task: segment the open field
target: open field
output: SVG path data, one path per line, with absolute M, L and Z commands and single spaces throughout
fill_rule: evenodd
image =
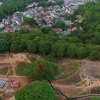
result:
M 84 60 L 80 60 L 68 59 L 64 58 L 63 60 L 61 57 L 61 59 L 50 61 L 57 66 L 56 70 L 57 70 L 56 76 L 54 80 L 52 80 L 52 85 L 56 88 L 60 90 L 62 92 L 69 97 L 74 97 L 85 94 L 90 93 L 100 93 L 100 89 L 96 87 L 100 87 L 100 62 L 98 61 L 90 61 L 86 59 Z M 37 55 L 25 54 L 20 53 L 22 54 L 13 54 L 0 56 L 0 78 L 6 78 L 8 79 L 7 84 L 3 89 L 0 89 L 0 95 L 4 96 L 3 97 L 3 100 L 7 100 L 8 97 L 13 95 L 13 92 L 25 85 L 30 83 L 30 82 L 24 74 L 23 71 L 27 64 L 37 59 L 38 59 L 42 58 Z M 13 88 L 9 87 L 9 84 L 10 80 L 15 80 L 20 82 L 20 87 L 18 88 Z M 60 98 L 62 98 L 61 96 Z

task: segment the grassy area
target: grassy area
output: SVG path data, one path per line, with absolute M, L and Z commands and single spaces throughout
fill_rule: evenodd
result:
M 66 73 L 64 77 L 65 78 L 66 78 L 67 80 L 68 76 Z
M 61 83 L 68 85 L 74 85 L 81 81 L 79 74 L 80 73 L 75 74 L 74 76 L 63 81 Z M 70 77 L 70 74 L 67 75 Z
M 75 95 L 80 93 L 80 90 L 74 90 L 74 93 Z
M 12 69 L 9 73 L 9 77 L 11 75 L 13 75 L 13 71 Z
M 100 80 L 100 75 L 96 75 L 95 78 L 99 78 Z
M 0 97 L 0 100 L 2 100 L 2 97 Z
M 58 71 L 58 75 L 64 72 L 65 68 L 63 65 L 62 65 L 60 69 Z
M 74 61 L 72 61 L 70 62 L 71 68 L 71 69 L 75 70 L 73 69 L 77 68 L 78 64 Z
M 82 77 L 83 79 L 87 77 L 82 74 Z
M 81 86 L 85 84 L 85 82 L 83 80 L 81 83 L 74 85 L 77 86 Z
M 77 84 L 74 86 L 81 86 L 81 84 Z
M 16 68 L 16 74 L 19 76 L 25 76 L 24 71 L 24 70 L 27 65 L 27 63 L 25 62 L 19 62 Z
M 6 75 L 8 71 L 8 67 L 4 67 L 6 68 L 1 68 L 0 71 L 0 75 Z
M 90 94 L 100 94 L 100 87 L 94 87 L 96 88 L 92 88 L 90 92 L 92 93 Z
M 93 97 L 89 100 L 100 100 L 100 97 Z
M 28 59 L 32 62 L 33 62 L 38 59 L 32 55 L 28 55 L 30 54 L 26 55 Z

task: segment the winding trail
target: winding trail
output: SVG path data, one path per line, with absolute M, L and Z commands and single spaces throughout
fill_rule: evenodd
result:
M 62 93 L 63 89 L 68 89 L 69 88 L 77 90 L 78 89 L 82 89 L 83 91 L 81 92 L 84 92 L 93 88 L 98 87 L 100 86 L 100 84 L 95 85 L 91 85 L 89 86 L 87 82 L 86 82 L 82 76 L 82 74 L 83 76 L 85 72 L 83 73 L 83 69 L 87 67 L 88 66 L 86 66 L 83 64 L 82 64 L 80 69 L 79 69 L 72 75 L 67 79 L 66 80 L 70 79 L 71 78 L 75 75 L 80 72 L 80 77 L 82 81 L 80 82 L 83 82 L 87 85 L 85 86 L 76 86 L 76 84 L 74 85 L 70 85 L 60 84 L 59 82 L 60 80 L 64 80 L 65 79 L 60 79 L 58 82 L 58 83 L 54 81 L 55 82 L 50 82 L 52 83 L 48 82 L 52 85 L 50 86 L 55 90 L 61 93 L 62 95 L 63 96 L 67 98 L 68 99 L 68 97 L 67 97 L 65 92 L 63 95 L 63 91 Z M 9 74 L 13 69 L 13 75 L 9 76 L 10 77 L 14 77 L 19 78 L 17 77 L 22 78 L 28 78 L 25 76 L 17 76 L 16 73 L 16 66 L 17 66 L 19 62 L 24 61 L 30 63 L 32 62 L 27 58 L 25 54 L 21 54 L 22 55 L 18 55 L 22 57 L 19 57 L 19 59 L 14 60 L 11 64 L 12 69 L 8 70 L 7 74 L 5 75 L 0 75 L 1 77 L 5 77 L 9 75 Z M 37 59 L 40 59 L 42 57 L 36 56 Z M 79 97 L 74 97 L 77 98 L 82 98 L 81 96 L 77 96 Z M 57 64 L 56 62 L 57 65 L 61 65 L 62 63 Z M 92 95 L 86 95 L 89 96 L 94 96 Z M 83 96 L 83 98 L 86 97 L 87 96 Z M 94 94 L 95 96 L 97 95 L 95 94 Z M 13 57 L 12 59 L 14 59 Z

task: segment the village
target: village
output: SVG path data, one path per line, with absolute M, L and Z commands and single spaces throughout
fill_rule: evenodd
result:
M 100 61 L 99 56 L 97 56 L 99 58 L 96 58 L 95 54 L 99 55 L 99 49 L 100 50 L 98 45 L 93 45 L 94 49 L 97 49 L 98 51 L 91 54 L 92 50 L 92 46 L 88 49 L 89 46 L 88 43 L 92 43 L 87 41 L 85 42 L 88 44 L 82 44 L 82 42 L 77 41 L 75 43 L 74 41 L 69 43 L 69 39 L 67 38 L 61 41 L 61 43 L 59 42 L 61 39 L 60 37 L 58 41 L 58 34 L 57 37 L 51 36 L 53 37 L 47 37 L 46 38 L 48 41 L 42 41 L 45 40 L 45 33 L 40 36 L 42 37 L 37 37 L 41 34 L 36 33 L 37 29 L 47 29 L 49 28 L 55 30 L 55 34 L 57 33 L 62 36 L 66 37 L 72 35 L 76 32 L 85 28 L 80 26 L 85 18 L 81 15 L 75 15 L 76 19 L 72 20 L 70 16 L 73 15 L 74 11 L 79 7 L 77 6 L 84 4 L 91 0 L 66 0 L 64 5 L 54 5 L 43 7 L 44 6 L 39 6 L 38 3 L 34 2 L 32 4 L 28 4 L 23 11 L 17 11 L 12 14 L 13 15 L 8 15 L 3 18 L 0 23 L 0 34 L 7 34 L 3 36 L 5 36 L 12 34 L 19 32 L 24 29 L 28 29 L 32 31 L 33 32 L 32 35 L 28 34 L 23 35 L 23 34 L 17 36 L 16 33 L 14 38 L 9 36 L 10 37 L 6 37 L 7 39 L 8 44 L 5 42 L 1 42 L 1 49 L 4 48 L 5 52 L 1 52 L 4 51 L 4 50 L 1 50 L 0 59 L 0 97 L 4 100 L 17 100 L 15 95 L 16 91 L 18 91 L 23 87 L 27 85 L 30 85 L 36 81 L 36 80 L 31 81 L 28 76 L 28 75 L 25 74 L 25 69 L 26 69 L 28 65 L 30 65 L 36 61 L 40 61 L 41 59 L 45 59 L 47 60 L 53 65 L 56 72 L 52 80 L 49 81 L 51 81 L 50 86 L 54 87 L 55 91 L 57 88 L 60 92 L 57 92 L 56 96 L 56 100 L 67 100 L 61 93 L 67 96 L 73 100 L 75 100 L 71 98 L 81 98 L 81 96 L 85 96 L 88 94 L 95 94 L 95 96 L 100 96 L 99 91 L 100 93 Z M 35 19 L 37 23 L 37 27 L 33 27 L 30 25 L 24 23 L 24 18 L 33 19 Z M 53 25 L 58 22 L 62 22 L 67 26 L 64 28 L 57 28 L 53 27 Z M 48 44 L 50 47 L 47 51 L 48 52 L 43 52 L 47 50 L 45 49 L 41 50 L 41 48 L 48 48 Z M 48 0 L 48 2 L 56 3 L 55 2 L 55 0 Z M 46 46 L 41 45 L 42 42 L 47 43 Z M 38 67 L 34 69 L 37 73 L 39 67 Z M 22 46 L 22 51 L 16 51 L 21 48 Z M 78 28 L 77 23 L 81 23 Z M 22 42 L 16 42 L 17 39 L 18 41 L 22 40 Z M 55 43 L 51 43 L 51 41 L 54 41 L 55 39 Z M 0 6 L 4 3 L 0 2 Z M 31 45 L 31 42 L 35 44 Z M 47 56 L 43 55 L 47 53 Z M 35 51 L 35 48 L 37 52 L 32 52 Z M 62 53 L 61 56 L 58 54 Z M 57 50 L 56 48 L 55 50 L 56 46 L 57 44 Z M 7 50 L 5 48 L 8 46 Z M 50 38 L 51 38 L 49 43 L 49 39 Z M 20 46 L 19 46 L 20 43 L 22 45 Z M 56 45 L 51 45 L 51 44 L 55 44 Z M 13 47 L 16 50 L 14 51 Z M 27 38 L 29 35 L 29 39 Z M 15 47 L 19 47 L 20 48 L 16 48 Z M 78 99 L 76 100 L 80 100 L 82 99 Z M 3 44 L 6 43 L 7 45 Z M 64 49 L 60 49 L 63 48 L 64 46 Z M 84 97 L 83 100 L 85 100 Z M 66 35 L 69 34 L 71 35 Z M 81 33 L 80 36 L 82 35 Z M 86 37 L 88 40 L 87 36 Z M 82 39 L 84 38 L 83 36 Z M 14 43 L 12 42 L 15 41 Z M 73 52 L 68 52 L 71 51 Z M 93 58 L 95 59 L 90 59 Z
M 84 4 L 86 2 L 90 1 L 88 0 L 68 0 L 68 1 L 66 0 L 67 2 L 61 6 L 57 5 L 54 5 L 46 7 L 38 6 L 38 3 L 34 2 L 31 4 L 27 5 L 26 10 L 24 11 L 18 11 L 12 14 L 14 15 L 10 16 L 7 16 L 1 20 L 3 21 L 1 22 L 0 23 L 0 32 L 3 33 L 14 32 L 16 30 L 20 30 L 26 28 L 32 29 L 31 28 L 29 25 L 22 25 L 24 17 L 30 18 L 34 18 L 37 22 L 39 27 L 48 28 L 48 27 L 52 27 L 53 24 L 58 21 L 63 21 L 66 25 L 67 26 L 65 30 L 64 30 L 60 28 L 56 28 L 55 31 L 58 33 L 65 35 L 77 30 L 77 28 L 74 24 L 71 19 L 67 19 L 64 17 L 62 17 L 68 15 L 68 16 L 72 15 L 74 10 L 79 6 L 77 5 Z M 82 18 L 80 14 L 78 17 L 78 21 L 81 22 L 82 20 Z M 50 0 L 47 1 L 50 2 L 54 2 L 54 0 L 50 1 Z M 2 5 L 2 1 L 0 4 L 1 5 Z M 71 27 L 72 26 L 74 27 Z
M 52 85 L 56 88 L 62 91 L 62 92 L 70 97 L 77 96 L 81 94 L 83 95 L 85 93 L 92 93 L 93 90 L 89 91 L 89 89 L 93 89 L 100 86 L 100 82 L 99 75 L 100 77 L 99 70 L 100 72 L 98 65 L 99 67 L 100 62 L 98 61 L 94 61 L 84 60 L 66 59 L 61 59 L 51 63 L 53 63 L 59 65 L 59 68 L 61 68 L 60 65 L 64 64 L 64 68 L 65 70 L 60 71 L 60 74 L 56 76 L 55 75 L 55 79 L 51 81 Z M 33 55 L 26 53 L 27 54 L 23 53 L 13 54 L 13 53 L 11 54 L 4 54 L 0 55 L 0 96 L 2 96 L 3 100 L 15 100 L 15 96 L 12 94 L 16 91 L 27 84 L 30 84 L 30 80 L 23 74 L 23 70 L 24 70 L 27 64 L 32 63 L 30 62 L 36 59 L 41 59 L 41 57 L 37 55 L 33 54 Z M 59 100 L 63 100 L 65 99 L 61 99 Z M 92 68 L 91 66 L 92 63 Z M 58 62 L 60 63 L 57 63 Z

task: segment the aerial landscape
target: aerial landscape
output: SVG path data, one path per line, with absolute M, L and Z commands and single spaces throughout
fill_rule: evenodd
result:
M 100 100 L 100 0 L 0 0 L 0 100 Z

